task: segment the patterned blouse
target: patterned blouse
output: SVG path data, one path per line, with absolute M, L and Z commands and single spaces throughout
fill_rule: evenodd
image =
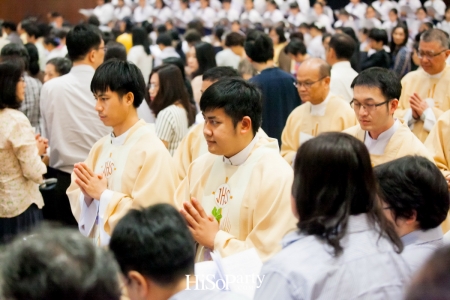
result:
M 15 217 L 23 213 L 30 205 L 34 203 L 41 209 L 44 204 L 43 199 L 40 193 L 38 185 L 43 179 L 42 175 L 46 173 L 46 165 L 41 161 L 36 144 L 35 134 L 27 117 L 20 111 L 7 108 L 0 110 L 0 218 L 10 218 Z

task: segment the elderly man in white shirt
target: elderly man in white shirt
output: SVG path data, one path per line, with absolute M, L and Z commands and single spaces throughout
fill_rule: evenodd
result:
M 73 61 L 73 67 L 68 74 L 50 80 L 42 86 L 40 107 L 43 121 L 44 136 L 49 139 L 50 155 L 49 169 L 54 171 L 58 180 L 53 198 L 57 203 L 55 209 L 59 216 L 58 221 L 68 224 L 77 224 L 72 214 L 66 194 L 66 190 L 70 184 L 70 175 L 73 170 L 74 164 L 87 158 L 90 150 L 96 141 L 111 131 L 102 124 L 94 108 L 95 102 L 90 88 L 91 80 L 94 76 L 95 70 L 103 61 L 105 53 L 104 42 L 99 31 L 86 25 L 77 25 L 67 35 L 67 45 L 69 58 Z M 46 206 L 53 205 L 46 202 Z
M 351 102 L 353 98 L 353 92 L 351 85 L 354 79 L 359 74 L 350 66 L 350 60 L 356 48 L 356 44 L 352 38 L 345 34 L 336 34 L 331 37 L 328 47 L 325 50 L 327 63 L 332 66 L 331 73 L 330 92 L 345 99 L 346 101 Z

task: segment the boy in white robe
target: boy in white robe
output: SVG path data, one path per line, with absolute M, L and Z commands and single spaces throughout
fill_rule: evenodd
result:
M 354 95 L 352 103 L 359 124 L 344 131 L 344 132 L 356 137 L 365 143 L 369 151 L 373 167 L 374 166 L 408 155 L 416 155 L 423 156 L 433 161 L 431 156 L 428 151 L 422 143 L 411 131 L 403 121 L 394 118 L 394 113 L 398 106 L 401 89 L 401 84 L 399 78 L 391 71 L 381 68 L 376 67 L 365 70 L 356 77 L 352 84 Z
M 95 244 L 107 245 L 113 228 L 120 218 L 131 208 L 144 207 L 160 202 L 167 202 L 173 204 L 173 194 L 179 182 L 175 166 L 169 153 L 157 136 L 151 126 L 138 118 L 136 108 L 140 105 L 145 94 L 145 85 L 143 75 L 136 66 L 128 62 L 116 61 L 108 61 L 98 68 L 91 83 L 91 89 L 97 102 L 95 107 L 102 122 L 107 126 L 111 126 L 113 130 L 111 134 L 104 137 L 95 144 L 85 162 L 76 164 L 72 176 L 72 182 L 67 191 L 73 214 L 78 222 L 80 233 L 91 238 Z M 156 197 L 147 197 L 155 193 Z
M 228 78 L 218 81 L 205 90 L 200 101 L 200 107 L 205 117 L 204 134 L 210 152 L 196 159 L 190 166 L 186 177 L 177 189 L 175 199 L 187 221 L 192 234 L 199 245 L 197 250 L 196 261 L 208 260 L 210 251 L 217 251 L 223 257 L 254 247 L 264 262 L 281 249 L 280 240 L 286 233 L 295 228 L 295 219 L 290 210 L 290 190 L 293 178 L 292 168 L 280 157 L 277 140 L 256 135 L 261 123 L 262 107 L 261 95 L 257 88 L 241 79 Z

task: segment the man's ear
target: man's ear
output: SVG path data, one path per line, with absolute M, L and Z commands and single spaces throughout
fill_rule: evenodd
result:
M 413 210 L 413 213 L 410 218 L 406 219 L 406 222 L 407 224 L 411 224 L 417 222 L 417 211 L 415 210 Z
M 241 125 L 240 131 L 241 133 L 245 133 L 249 131 L 252 131 L 252 121 L 250 117 L 246 116 L 240 121 Z
M 133 105 L 134 99 L 134 94 L 131 92 L 129 92 L 124 96 L 126 104 L 129 105 Z
M 129 271 L 127 275 L 127 280 L 128 278 L 129 282 L 127 285 L 127 289 L 129 290 L 129 294 L 138 295 L 140 299 L 146 299 L 148 294 L 150 293 L 149 286 L 149 285 L 146 279 L 143 275 L 136 271 Z

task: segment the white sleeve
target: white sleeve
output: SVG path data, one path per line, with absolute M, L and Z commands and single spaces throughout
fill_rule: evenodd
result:
M 424 126 L 423 128 L 428 132 L 430 132 L 436 122 L 436 117 L 432 109 L 432 108 L 428 107 L 423 113 L 421 117 L 421 118 L 424 122 Z
M 407 108 L 403 117 L 404 122 L 408 125 L 411 130 L 413 130 L 414 126 L 414 125 L 416 122 L 416 121 L 413 117 L 412 110 L 413 109 L 409 108 L 408 109 Z
M 96 222 L 98 213 L 99 201 L 94 199 L 88 207 L 85 201 L 85 197 L 83 193 L 80 193 L 79 202 L 80 200 L 81 211 L 80 220 L 78 224 L 79 228 L 79 230 L 84 236 L 88 237 L 90 234 L 94 225 Z
M 104 225 L 106 208 L 107 208 L 113 197 L 114 193 L 114 191 L 107 189 L 102 193 L 99 203 L 100 201 L 98 212 L 100 228 L 100 236 L 101 246 L 105 246 L 109 244 L 109 241 L 111 237 L 104 231 Z

